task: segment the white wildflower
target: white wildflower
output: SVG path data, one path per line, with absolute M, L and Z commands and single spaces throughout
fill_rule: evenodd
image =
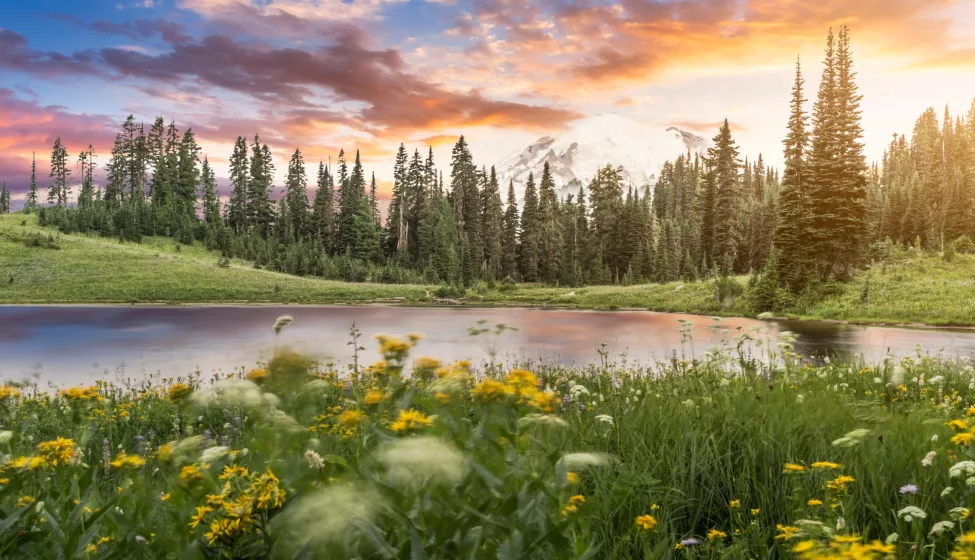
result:
M 836 523 L 836 531 L 841 531 L 846 527 L 846 523 L 844 518 L 842 517 L 838 517 Z
M 378 454 L 379 460 L 385 464 L 389 481 L 398 486 L 410 488 L 420 488 L 429 482 L 446 486 L 453 486 L 463 478 L 468 468 L 467 461 L 462 453 L 435 437 L 421 436 L 396 440 L 382 448 Z
M 804 395 L 802 394 L 797 394 L 796 397 L 796 401 L 797 403 L 802 404 L 804 401 Z
M 600 414 L 595 417 L 596 420 L 602 422 L 609 423 L 607 424 L 613 425 L 613 420 L 612 416 L 604 414 Z
M 571 453 L 563 456 L 559 462 L 565 465 L 567 470 L 573 471 L 583 469 L 592 466 L 603 466 L 609 464 L 613 458 L 611 455 L 603 453 Z
M 938 436 L 939 435 L 935 434 L 931 437 L 931 440 L 929 441 L 936 442 L 938 441 Z
M 874 377 L 873 380 L 874 383 L 879 385 L 883 383 L 883 380 L 879 377 Z
M 681 403 L 688 408 L 692 408 L 696 405 L 693 399 L 688 399 L 684 401 Z
M 13 435 L 12 431 L 6 430 L 0 432 L 0 444 L 5 444 L 12 440 Z
M 948 511 L 949 515 L 952 519 L 957 520 L 964 519 L 968 518 L 970 514 L 970 510 L 965 507 L 956 507 Z
M 895 532 L 887 536 L 885 540 L 885 544 L 892 544 L 896 543 L 899 539 L 899 534 Z
M 730 385 L 731 384 L 731 380 L 725 377 L 724 377 L 720 380 L 719 385 L 722 387 L 726 387 Z
M 896 386 L 902 384 L 905 371 L 903 367 L 898 365 L 893 368 L 891 375 L 891 383 Z
M 334 485 L 317 492 L 300 497 L 280 514 L 274 518 L 273 524 L 278 531 L 288 533 L 288 537 L 277 539 L 286 546 L 290 545 L 297 549 L 307 544 L 323 547 L 331 543 L 338 542 L 349 536 L 355 527 L 354 521 L 371 519 L 376 509 L 375 497 L 348 485 Z
M 909 523 L 917 519 L 925 519 L 928 515 L 922 510 L 915 506 L 908 506 L 898 511 L 898 516 Z
M 951 494 L 954 490 L 954 488 L 950 486 L 949 486 L 945 488 L 944 488 L 941 493 L 941 497 L 946 497 Z
M 921 461 L 922 466 L 929 467 L 933 464 L 934 460 L 937 455 L 937 451 L 929 451 Z
M 320 470 L 324 467 L 324 462 L 322 458 L 318 453 L 310 449 L 305 452 L 304 456 L 306 460 L 313 469 Z
M 942 521 L 934 524 L 928 534 L 930 536 L 939 536 L 946 532 L 950 531 L 954 528 L 955 524 L 953 521 Z
M 969 461 L 962 461 L 954 465 L 949 468 L 949 477 L 954 478 L 962 476 L 968 476 L 975 475 L 975 461 Z
M 252 381 L 236 379 L 226 379 L 215 383 L 212 388 L 202 391 L 196 391 L 190 397 L 190 401 L 201 406 L 211 405 L 236 406 L 243 408 L 257 408 L 266 402 L 259 387 Z
M 932 378 L 931 377 L 930 383 L 935 384 L 941 384 L 945 381 L 944 377 L 939 375 Z
M 205 463 L 214 461 L 226 455 L 231 451 L 227 446 L 214 446 L 204 450 L 200 460 Z
M 283 329 L 294 322 L 294 319 L 290 316 L 287 315 L 278 317 L 272 326 L 272 329 L 275 334 L 279 334 Z
M 518 419 L 518 426 L 521 427 L 533 425 L 561 427 L 565 427 L 569 425 L 565 420 L 557 416 L 537 413 L 533 413 Z
M 860 444 L 865 437 L 871 432 L 866 429 L 856 429 L 846 434 L 842 437 L 832 442 L 832 446 L 843 447 L 852 447 Z

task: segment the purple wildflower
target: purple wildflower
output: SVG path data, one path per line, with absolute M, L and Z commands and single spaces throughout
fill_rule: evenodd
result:
M 918 487 L 912 483 L 907 485 L 903 486 L 899 489 L 900 494 L 916 494 L 918 491 Z
M 700 541 L 694 538 L 687 538 L 689 539 L 684 539 L 680 541 L 680 544 L 686 547 L 695 546 L 701 543 L 700 542 Z

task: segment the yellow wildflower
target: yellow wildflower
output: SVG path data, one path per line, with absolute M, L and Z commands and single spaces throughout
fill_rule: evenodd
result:
M 62 390 L 58 394 L 70 401 L 86 401 L 90 400 L 99 401 L 103 400 L 102 396 L 97 385 L 86 387 L 74 387 Z
M 814 499 L 809 499 L 807 502 L 807 506 L 815 507 L 818 506 L 822 505 L 823 503 L 821 500 L 813 498 Z
M 235 464 L 232 466 L 228 465 L 224 467 L 224 469 L 219 477 L 220 480 L 230 480 L 238 477 L 243 478 L 248 477 L 249 473 L 247 468 Z
M 840 492 L 844 491 L 856 480 L 851 476 L 845 475 L 841 475 L 828 482 L 826 486 L 829 490 Z
M 575 496 L 571 496 L 569 500 L 571 504 L 576 505 L 582 504 L 586 501 L 585 497 L 582 495 L 573 495 Z
M 362 412 L 357 410 L 346 410 L 339 416 L 338 421 L 340 425 L 350 428 L 359 425 L 363 416 Z
M 731 500 L 729 504 L 730 507 L 732 508 L 736 508 L 740 506 L 740 500 Z
M 973 406 L 966 409 L 966 416 L 975 416 L 975 406 Z
M 727 537 L 727 533 L 716 529 L 712 529 L 707 532 L 706 538 L 710 541 L 718 540 L 723 539 Z
M 0 400 L 11 399 L 17 398 L 21 396 L 21 391 L 14 387 L 8 385 L 0 386 Z
M 968 445 L 975 441 L 975 436 L 971 433 L 966 432 L 964 433 L 959 433 L 951 438 L 952 443 L 959 445 Z
M 784 471 L 782 471 L 786 473 L 791 472 L 799 472 L 807 470 L 804 466 L 790 463 L 786 463 L 784 466 Z
M 807 540 L 796 543 L 792 550 L 796 553 L 800 554 L 812 551 L 815 547 L 815 541 L 811 540 Z
M 16 507 L 25 507 L 32 504 L 37 500 L 32 496 L 24 495 L 19 497 L 18 501 L 16 503 Z
M 577 506 L 573 504 L 569 504 L 562 508 L 561 514 L 564 516 L 567 516 L 571 514 L 576 512 L 578 510 Z
M 37 446 L 37 450 L 48 465 L 55 466 L 59 466 L 77 462 L 78 454 L 74 441 L 66 438 L 59 437 L 54 440 L 42 442 Z
M 757 515 L 760 513 L 760 509 L 756 508 L 750 510 L 751 515 Z
M 861 538 L 860 536 L 853 534 L 855 535 L 834 535 L 832 539 L 835 542 L 843 544 L 856 543 L 860 542 Z
M 782 525 L 777 523 L 776 528 L 779 532 L 774 539 L 781 540 L 788 540 L 792 538 L 799 531 L 798 527 Z
M 112 467 L 119 468 L 138 468 L 145 465 L 145 461 L 140 455 L 128 455 L 122 450 L 110 464 Z
M 268 373 L 266 369 L 262 368 L 256 368 L 249 371 L 246 377 L 248 381 L 249 380 L 255 383 L 260 383 L 268 378 Z
M 94 553 L 97 551 L 97 547 L 93 544 L 88 544 L 85 550 L 87 554 L 88 553 Z
M 214 511 L 213 507 L 207 506 L 197 506 L 196 509 L 196 514 L 191 517 L 191 523 L 188 525 L 192 528 L 196 527 L 203 522 L 206 515 Z
M 160 500 L 164 502 L 168 502 L 170 500 L 171 496 L 171 494 L 169 493 L 165 493 L 161 495 Z
M 410 410 L 401 410 L 396 421 L 391 426 L 392 430 L 398 432 L 408 432 L 431 426 L 433 422 L 431 417 L 411 408 Z
M 448 404 L 450 400 L 450 396 L 446 394 L 441 392 L 437 392 L 434 396 L 441 404 Z
M 969 427 L 965 421 L 957 419 L 954 419 L 945 423 L 945 427 L 946 426 L 957 431 L 966 431 Z
M 566 474 L 567 482 L 570 484 L 576 484 L 578 483 L 580 479 L 578 474 L 574 472 L 567 472 Z
M 384 397 L 384 393 L 380 391 L 376 390 L 372 390 L 365 395 L 363 399 L 363 403 L 367 405 L 373 405 L 378 404 L 382 401 Z
M 820 461 L 812 463 L 812 468 L 817 469 L 838 469 L 841 467 L 839 464 L 825 461 Z
M 175 383 L 168 390 L 168 396 L 170 401 L 177 404 L 181 402 L 193 392 L 193 389 L 188 384 L 182 383 Z
M 173 458 L 174 447 L 172 443 L 167 443 L 160 446 L 156 451 L 156 456 L 160 461 L 164 462 L 168 462 Z
M 652 531 L 656 526 L 658 522 L 657 522 L 656 518 L 648 514 L 643 515 L 639 516 L 635 519 L 635 523 L 638 528 L 646 532 Z
M 507 394 L 504 385 L 493 379 L 488 378 L 476 384 L 471 391 L 472 396 L 479 401 L 486 402 L 499 401 L 505 399 Z
M 184 484 L 191 484 L 203 478 L 203 475 L 198 465 L 196 463 L 182 467 L 179 477 Z

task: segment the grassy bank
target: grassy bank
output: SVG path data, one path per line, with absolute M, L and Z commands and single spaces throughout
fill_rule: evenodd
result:
M 437 286 L 395 285 L 339 282 L 296 277 L 258 269 L 243 261 L 230 262 L 228 267 L 218 266 L 218 255 L 199 246 L 177 246 L 171 239 L 151 238 L 140 244 L 121 244 L 106 238 L 66 235 L 36 225 L 36 216 L 0 215 L 0 303 L 357 303 L 395 300 L 410 304 L 436 304 L 445 296 L 450 302 L 468 305 L 545 305 L 592 309 L 631 308 L 712 315 L 756 315 L 745 297 L 717 299 L 714 282 L 700 282 L 571 288 L 530 285 L 479 285 L 464 291 L 439 291 Z M 975 255 L 957 254 L 952 262 L 945 262 L 942 257 L 895 250 L 888 261 L 863 272 L 850 284 L 838 284 L 820 300 L 779 312 L 787 316 L 859 322 L 969 326 L 975 325 Z M 56 249 L 43 247 L 48 236 L 54 238 Z M 748 277 L 736 278 L 743 287 Z
M 218 266 L 219 255 L 200 246 L 179 246 L 168 238 L 146 238 L 144 244 L 122 243 L 106 238 L 59 234 L 54 230 L 37 226 L 37 216 L 0 215 L 0 303 L 156 303 L 247 302 L 307 303 L 366 302 L 386 298 L 402 298 L 406 301 L 426 300 L 429 287 L 410 285 L 355 284 L 297 277 L 254 268 L 247 263 L 236 261 L 225 267 Z
M 727 354 L 639 369 L 614 363 L 577 369 L 535 364 L 531 372 L 410 357 L 417 338 L 380 340 L 380 362 L 353 375 L 322 368 L 286 350 L 258 369 L 226 379 L 187 377 L 125 387 L 102 385 L 45 395 L 32 386 L 0 387 L 0 556 L 24 558 L 716 558 L 944 558 L 975 554 L 970 508 L 975 507 L 973 429 L 975 375 L 969 362 L 922 357 L 878 364 L 831 364 L 818 368 L 798 363 L 786 344 L 767 357 L 772 368 Z

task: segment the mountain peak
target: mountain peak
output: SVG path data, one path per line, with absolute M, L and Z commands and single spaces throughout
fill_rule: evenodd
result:
M 547 160 L 561 198 L 570 193 L 574 194 L 588 183 L 600 168 L 609 164 L 622 170 L 624 182 L 636 188 L 654 184 L 664 163 L 690 151 L 704 155 L 710 144 L 704 137 L 673 127 L 664 129 L 647 126 L 631 118 L 615 113 L 600 113 L 574 121 L 570 128 L 554 136 L 544 136 L 527 146 L 512 153 L 496 164 L 502 188 L 513 180 L 518 198 L 522 198 L 529 173 L 534 173 L 537 180 Z

